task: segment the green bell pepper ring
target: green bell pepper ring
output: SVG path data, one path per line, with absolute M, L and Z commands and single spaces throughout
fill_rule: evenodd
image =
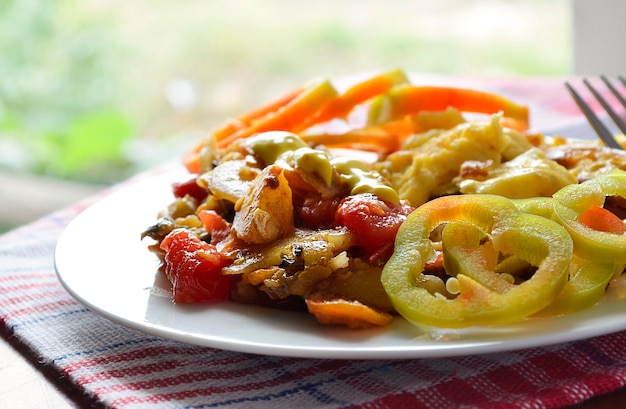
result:
M 574 257 L 570 271 L 572 271 L 566 284 L 550 305 L 533 316 L 542 317 L 547 317 L 568 314 L 584 310 L 596 304 L 604 295 L 610 280 L 617 274 L 621 273 L 624 267 L 619 267 L 613 264 L 604 264 L 592 262 Z
M 554 199 L 551 197 L 532 197 L 534 198 L 511 199 L 517 208 L 522 212 L 536 215 L 551 219 L 553 218 L 554 208 Z
M 626 263 L 626 234 L 616 234 L 593 229 L 579 221 L 580 216 L 588 209 L 594 206 L 603 206 L 607 196 L 620 196 L 626 198 L 626 171 L 614 171 L 609 174 L 594 178 L 580 184 L 566 186 L 554 194 L 554 218 L 567 229 L 573 240 L 575 254 L 585 259 L 601 263 L 607 263 L 622 264 Z
M 398 231 L 393 255 L 384 267 L 381 278 L 384 287 L 398 313 L 415 325 L 451 328 L 509 323 L 531 315 L 548 306 L 565 285 L 572 256 L 572 240 L 563 227 L 549 219 L 520 212 L 508 198 L 492 195 L 461 195 L 441 197 L 426 203 L 409 215 Z M 445 272 L 458 282 L 457 295 L 432 294 L 422 283 L 429 281 L 424 273 L 424 264 L 435 256 L 433 233 L 444 225 L 441 240 L 444 253 L 444 265 L 451 270 Z M 537 267 L 533 275 L 521 284 L 512 284 L 494 272 L 495 262 L 500 255 L 514 255 Z M 456 287 L 447 283 L 446 288 Z

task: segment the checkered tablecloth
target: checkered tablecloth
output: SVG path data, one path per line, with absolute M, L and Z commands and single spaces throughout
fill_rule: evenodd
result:
M 56 241 L 67 224 L 87 206 L 111 191 L 61 210 L 0 236 L 0 325 L 6 326 L 10 334 L 29 348 L 38 360 L 68 379 L 96 401 L 115 408 L 163 407 L 206 408 L 210 407 L 309 408 L 391 407 L 434 408 L 555 408 L 567 406 L 619 388 L 626 384 L 626 331 L 575 342 L 509 352 L 452 358 L 387 360 L 344 360 L 310 359 L 244 354 L 186 344 L 145 334 L 111 322 L 93 313 L 76 301 L 64 289 L 55 275 L 53 256 Z M 574 121 L 578 114 L 562 95 L 549 94 L 535 82 L 503 81 L 492 85 L 553 109 L 552 122 L 544 120 L 545 125 L 564 125 L 563 119 Z M 555 80 L 541 80 L 554 85 Z

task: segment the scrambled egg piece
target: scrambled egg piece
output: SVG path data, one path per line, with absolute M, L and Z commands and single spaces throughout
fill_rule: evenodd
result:
M 581 142 L 576 144 L 568 144 L 554 147 L 550 147 L 546 150 L 547 157 L 555 161 L 566 168 L 575 177 L 579 183 L 608 173 L 615 169 L 619 169 L 626 170 L 626 150 L 621 150 L 611 149 L 605 146 L 598 144 Z
M 503 129 L 499 122 L 500 116 L 495 114 L 488 123 L 463 123 L 449 130 L 435 130 L 416 135 L 408 139 L 400 150 L 391 154 L 383 161 L 376 164 L 376 169 L 387 179 L 398 192 L 401 199 L 407 200 L 416 207 L 435 197 L 445 194 L 458 193 L 458 188 L 453 181 L 459 176 L 462 165 L 469 161 L 489 163 L 496 167 L 505 161 L 515 157 L 533 147 L 522 135 L 508 129 Z
M 460 192 L 465 194 L 476 193 L 496 194 L 510 198 L 521 198 L 545 196 L 550 196 L 562 187 L 577 182 L 575 177 L 559 164 L 547 158 L 546 154 L 538 148 L 531 148 L 513 159 L 496 166 L 489 164 L 482 169 L 484 173 L 470 170 L 467 172 L 461 171 L 461 176 L 457 178 Z M 470 165 L 471 170 L 477 168 Z M 477 167 L 480 169 L 480 163 Z

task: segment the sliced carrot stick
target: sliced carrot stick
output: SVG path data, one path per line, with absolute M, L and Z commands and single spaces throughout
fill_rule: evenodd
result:
M 288 103 L 274 112 L 270 112 L 254 121 L 247 127 L 241 129 L 217 141 L 217 148 L 224 149 L 237 140 L 250 136 L 256 133 L 277 130 L 288 131 L 292 131 L 302 123 L 315 114 L 320 108 L 331 100 L 336 97 L 337 91 L 327 79 L 322 81 L 312 84 Z
M 416 123 L 411 117 L 407 116 L 399 120 L 391 121 L 380 125 L 381 129 L 395 137 L 397 142 L 397 146 L 395 150 L 400 149 L 401 145 L 406 139 L 412 135 L 417 132 Z M 364 128 L 368 129 L 369 127 Z
M 355 106 L 389 90 L 396 85 L 409 83 L 409 80 L 404 71 L 400 69 L 394 69 L 394 70 L 376 75 L 358 83 L 349 88 L 342 94 L 330 101 L 318 111 L 316 115 L 307 122 L 302 125 L 300 129 L 294 131 L 299 131 L 320 123 L 326 122 L 336 118 L 342 119 L 346 117 Z
M 285 106 L 306 91 L 305 86 L 301 86 L 288 93 L 282 97 L 264 106 L 254 109 L 243 115 L 237 118 L 244 123 L 249 124 L 253 121 L 266 115 L 270 113 L 275 112 L 281 108 Z
M 213 131 L 214 138 L 218 141 L 239 130 L 248 126 L 250 126 L 253 121 L 278 110 L 293 100 L 304 91 L 304 87 L 300 86 L 277 99 L 263 106 L 253 109 L 234 119 L 230 119 Z
M 189 173 L 195 174 L 199 174 L 201 172 L 200 159 L 200 154 L 198 150 L 194 149 L 184 154 L 182 160 L 183 164 Z
M 529 114 L 526 106 L 517 104 L 502 96 L 487 92 L 469 89 L 447 87 L 400 85 L 393 88 L 388 92 L 375 98 L 372 102 L 368 116 L 368 124 L 378 124 L 399 118 L 405 115 L 410 115 L 422 111 L 443 111 L 450 107 L 454 107 L 460 111 L 491 114 L 502 111 L 504 116 L 515 120 L 527 127 Z
M 593 206 L 583 212 L 578 219 L 579 222 L 592 229 L 609 233 L 622 234 L 626 233 L 626 225 L 620 218 L 610 211 L 600 206 Z
M 389 153 L 399 149 L 400 145 L 400 141 L 404 139 L 404 137 L 392 132 L 387 131 L 381 128 L 371 127 L 373 128 L 351 130 L 340 134 L 327 133 L 309 134 L 300 134 L 301 138 L 306 142 L 314 146 L 319 145 L 323 145 L 329 148 L 349 148 L 354 149 L 369 150 L 381 153 Z

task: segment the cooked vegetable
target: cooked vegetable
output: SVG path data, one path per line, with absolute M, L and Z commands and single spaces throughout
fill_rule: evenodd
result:
M 392 321 L 393 316 L 387 313 L 381 312 L 355 301 L 348 301 L 339 299 L 333 300 L 319 300 L 307 299 L 306 302 L 309 312 L 315 316 L 320 323 L 324 324 L 345 325 L 352 329 L 368 328 L 387 325 Z
M 289 235 L 294 231 L 293 216 L 293 205 L 290 188 L 281 168 L 277 166 L 268 166 L 262 170 L 253 182 L 250 190 L 247 195 L 239 199 L 235 206 L 236 213 L 233 222 L 233 228 L 238 238 L 248 243 L 269 243 Z
M 285 131 L 301 133 L 304 139 L 308 142 L 336 147 L 345 146 L 365 148 L 387 153 L 396 150 L 400 143 L 412 134 L 435 128 L 447 129 L 465 120 L 460 116 L 459 111 L 494 114 L 503 111 L 502 122 L 524 131 L 528 127 L 528 109 L 496 94 L 466 89 L 446 87 L 417 87 L 410 84 L 407 75 L 401 70 L 395 69 L 365 79 L 351 86 L 344 93 L 339 93 L 329 80 L 320 80 L 298 88 L 271 103 L 228 121 L 213 131 L 211 137 L 202 141 L 184 157 L 184 163 L 193 174 L 203 172 L 202 150 L 207 147 L 223 151 L 235 142 L 261 132 L 272 131 Z M 309 132 L 310 128 L 338 119 L 346 121 L 349 129 L 339 132 Z M 369 105 L 369 125 L 347 121 L 349 115 L 362 105 Z
M 578 221 L 591 229 L 608 233 L 618 234 L 622 234 L 626 233 L 626 225 L 623 220 L 610 211 L 600 206 L 592 206 L 581 213 L 578 219 Z
M 533 214 L 544 217 L 547 219 L 552 219 L 554 212 L 554 199 L 551 197 L 529 197 L 531 198 L 517 199 L 513 199 L 512 201 L 519 210 L 524 213 L 528 213 Z
M 626 199 L 626 171 L 615 170 L 609 174 L 592 179 L 583 183 L 566 186 L 554 194 L 555 201 L 554 208 L 555 217 L 568 231 L 572 237 L 576 254 L 585 259 L 601 263 L 626 264 L 626 233 L 608 232 L 590 227 L 580 220 L 581 216 L 595 207 L 602 207 L 606 200 L 607 196 L 618 196 Z
M 275 111 L 270 112 L 250 123 L 249 126 L 239 129 L 232 133 L 225 135 L 216 136 L 216 139 L 218 148 L 225 148 L 237 140 L 262 132 L 278 130 L 291 131 L 297 129 L 299 125 L 311 118 L 321 107 L 336 97 L 337 92 L 329 80 L 323 80 L 311 84 L 295 97 Z
M 333 259 L 333 264 L 340 263 L 344 265 L 337 265 L 333 273 L 328 278 L 318 282 L 307 295 L 307 299 L 324 300 L 355 300 L 378 311 L 396 314 L 380 280 L 382 266 L 373 265 L 363 259 L 350 257 L 345 250 Z
M 301 95 L 307 87 L 303 86 L 295 89 L 282 96 L 276 100 L 265 105 L 252 110 L 234 119 L 229 120 L 213 131 L 213 134 L 217 140 L 221 140 L 238 131 L 252 125 L 254 121 L 272 114 L 285 106 Z
M 172 186 L 172 190 L 175 197 L 179 198 L 183 198 L 188 195 L 197 201 L 198 203 L 204 200 L 207 196 L 207 192 L 205 189 L 198 185 L 196 177 L 193 177 L 183 182 L 175 183 Z
M 202 241 L 185 229 L 177 228 L 169 233 L 160 244 L 161 249 L 165 251 L 165 273 L 172 286 L 174 301 L 178 303 L 207 303 L 223 301 L 229 298 L 231 289 L 234 282 L 232 278 L 222 274 L 222 269 L 232 262 L 220 253 L 215 246 Z
M 240 254 L 234 257 L 233 263 L 224 268 L 224 273 L 232 275 L 244 275 L 260 270 L 266 270 L 276 266 L 283 267 L 297 267 L 301 269 L 317 264 L 321 260 L 329 260 L 355 245 L 355 235 L 346 229 L 325 229 L 321 230 L 298 229 L 291 235 L 270 244 L 253 245 L 238 249 Z
M 356 328 L 388 325 L 397 313 L 420 326 L 459 327 L 507 323 L 528 317 L 563 315 L 590 307 L 601 299 L 608 284 L 623 273 L 626 262 L 626 172 L 609 170 L 624 167 L 624 155 L 607 149 L 575 148 L 563 138 L 528 134 L 528 108 L 496 94 L 468 89 L 412 85 L 403 70 L 393 70 L 364 78 L 340 93 L 329 80 L 317 80 L 221 125 L 182 158 L 191 176 L 171 187 L 174 199 L 159 215 L 159 221 L 141 234 L 158 242 L 149 248 L 162 258 L 176 303 L 231 301 L 308 311 L 320 322 Z M 490 114 L 489 120 L 479 119 L 466 119 L 466 113 Z
M 221 163 L 211 170 L 200 175 L 197 179 L 197 183 L 203 186 L 205 193 L 208 189 L 216 199 L 229 201 L 235 203 L 249 192 L 253 181 L 261 171 L 257 168 L 249 166 L 245 159 L 229 160 Z
M 205 210 L 198 210 L 198 216 L 204 228 L 210 236 L 210 242 L 213 244 L 223 241 L 228 237 L 232 228 L 232 224 L 227 222 L 227 221 L 213 210 Z
M 394 253 L 383 269 L 381 280 L 396 309 L 402 316 L 418 325 L 444 327 L 460 327 L 506 323 L 515 321 L 535 313 L 549 305 L 565 284 L 572 256 L 572 241 L 566 231 L 557 223 L 539 216 L 521 213 L 509 199 L 490 195 L 464 195 L 437 198 L 421 206 L 409 215 L 398 231 Z M 442 241 L 446 271 L 451 276 L 441 279 L 450 294 L 429 291 L 426 284 L 433 279 L 424 275 L 424 265 L 436 255 L 432 241 L 433 231 L 442 226 L 443 230 Z M 513 284 L 494 270 L 501 255 L 515 255 L 536 268 L 531 277 L 519 284 Z
M 512 123 L 517 124 L 517 129 L 523 131 L 528 128 L 528 107 L 518 104 L 500 95 L 477 90 L 447 87 L 417 86 L 408 84 L 396 86 L 388 92 L 377 97 L 372 101 L 369 109 L 368 124 L 380 124 L 423 111 L 443 111 L 451 107 L 455 108 L 461 111 L 492 114 L 502 112 L 504 117 L 510 119 Z
M 383 200 L 371 194 L 357 194 L 345 198 L 338 207 L 335 219 L 335 225 L 346 227 L 356 235 L 357 244 L 364 252 L 370 262 L 387 260 L 393 251 L 394 242 L 397 230 L 414 208 L 405 203 L 394 204 Z
M 308 121 L 295 128 L 296 132 L 307 128 L 313 125 L 338 118 L 342 119 L 346 117 L 355 106 L 387 91 L 394 86 L 399 84 L 408 83 L 409 81 L 403 70 L 396 69 L 391 71 L 374 76 L 358 83 L 352 86 L 343 93 L 331 100 L 325 105 Z
M 570 275 L 563 289 L 547 307 L 536 314 L 538 316 L 553 316 L 577 312 L 588 308 L 594 305 L 601 299 L 605 292 L 610 280 L 615 276 L 616 272 L 619 274 L 624 269 L 618 270 L 614 264 L 589 262 L 585 260 L 574 258 L 570 268 Z
M 390 129 L 380 126 L 353 129 L 340 133 L 325 132 L 317 133 L 303 133 L 301 136 L 304 141 L 314 146 L 321 145 L 331 148 L 339 148 L 358 149 L 376 152 L 383 155 L 393 152 L 399 149 L 402 141 L 414 131 L 412 125 L 409 121 L 404 129 L 397 127 Z M 406 121 L 402 121 L 398 124 L 402 125 Z

